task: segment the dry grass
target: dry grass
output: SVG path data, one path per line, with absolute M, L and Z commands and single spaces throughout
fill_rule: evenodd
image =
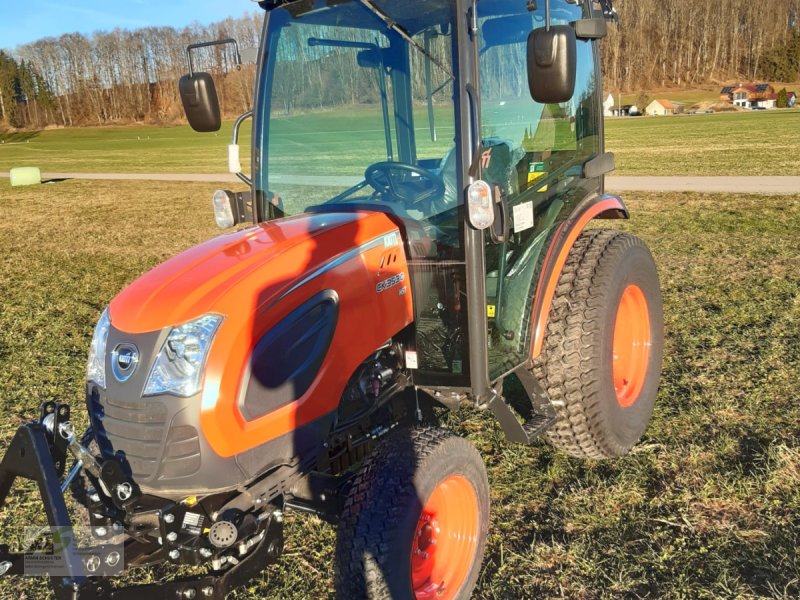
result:
M 800 596 L 798 549 L 800 542 L 800 299 L 800 197 L 775 198 L 636 194 L 627 198 L 634 219 L 624 226 L 650 243 L 660 269 L 665 298 L 667 345 L 663 383 L 651 429 L 631 456 L 613 463 L 573 460 L 541 443 L 528 447 L 508 445 L 489 415 L 472 413 L 453 416 L 451 425 L 479 447 L 490 471 L 493 510 L 488 549 L 475 597 L 491 599 L 541 598 L 795 598 Z M 0 198 L 0 394 L 4 416 L 0 421 L 0 449 L 6 446 L 19 422 L 34 415 L 40 401 L 56 398 L 69 401 L 85 424 L 80 406 L 86 353 L 94 322 L 114 294 L 139 274 L 174 253 L 214 234 L 208 199 L 212 187 L 202 185 L 67 182 L 43 187 L 1 191 Z M 239 599 L 331 597 L 334 529 L 315 518 L 293 515 L 288 519 L 286 556 L 235 596 Z M 42 516 L 40 505 L 32 496 L 20 496 L 0 514 L 3 535 Z M 4 600 L 46 597 L 41 580 L 4 581 L 0 596 Z M 161 572 L 134 572 L 146 580 Z

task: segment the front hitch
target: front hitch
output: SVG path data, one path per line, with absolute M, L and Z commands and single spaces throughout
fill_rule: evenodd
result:
M 0 464 L 0 509 L 4 506 L 16 478 L 36 481 L 50 529 L 57 541 L 58 552 L 34 557 L 57 558 L 57 568 L 46 571 L 57 600 L 136 600 L 146 597 L 152 600 L 183 598 L 223 600 L 230 591 L 244 584 L 280 556 L 283 546 L 283 514 L 276 508 L 263 512 L 258 531 L 243 547 L 240 559 L 231 561 L 232 566 L 223 569 L 224 561 L 205 574 L 162 583 L 113 588 L 108 576 L 121 574 L 126 559 L 130 558 L 129 564 L 139 557 L 154 552 L 153 543 L 126 536 L 124 544 L 114 544 L 104 537 L 107 531 L 136 530 L 135 524 L 152 517 L 154 511 L 140 507 L 141 493 L 121 460 L 115 457 L 99 459 L 78 439 L 71 423 L 69 406 L 46 401 L 42 406 L 40 420 L 27 422 L 18 428 Z M 67 510 L 64 493 L 71 487 L 74 492 L 82 491 L 84 498 L 76 498 L 89 509 L 94 538 L 101 538 L 100 543 L 79 547 L 75 528 Z M 26 563 L 31 555 L 10 552 L 9 546 L 0 544 L 0 577 L 26 574 Z M 175 510 L 175 503 L 170 503 L 155 512 L 163 520 L 167 512 Z M 85 490 L 75 484 L 82 473 L 93 487 Z M 68 453 L 74 457 L 74 465 L 65 477 Z

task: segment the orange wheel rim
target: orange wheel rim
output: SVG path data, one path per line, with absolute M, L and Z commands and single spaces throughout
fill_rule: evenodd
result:
M 462 475 L 453 475 L 440 482 L 425 503 L 414 534 L 411 552 L 411 579 L 416 600 L 453 600 L 463 586 L 472 566 L 478 545 L 479 523 L 479 513 L 477 495 L 471 483 Z
M 651 346 L 651 333 L 648 306 L 643 292 L 638 285 L 629 285 L 623 292 L 617 312 L 613 340 L 613 376 L 616 395 L 619 405 L 625 408 L 632 406 L 637 400 L 646 380 Z

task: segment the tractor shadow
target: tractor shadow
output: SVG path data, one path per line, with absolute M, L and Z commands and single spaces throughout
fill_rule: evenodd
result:
M 337 528 L 336 577 L 337 583 L 345 571 L 362 582 L 374 577 L 379 564 L 366 548 L 357 556 L 350 556 L 343 565 L 341 548 L 344 541 L 354 534 L 353 523 L 341 521 L 343 507 L 362 496 L 359 492 L 351 493 L 352 476 L 361 469 L 361 453 L 354 453 L 353 466 L 344 469 L 345 483 L 335 482 L 331 473 L 341 474 L 337 454 L 342 452 L 342 446 L 334 446 L 331 440 L 348 436 L 336 429 L 345 418 L 339 410 L 354 373 L 328 368 L 332 357 L 340 357 L 349 353 L 356 372 L 375 350 L 364 356 L 354 356 L 346 338 L 334 333 L 346 317 L 352 319 L 372 298 L 359 298 L 342 291 L 348 280 L 362 272 L 347 265 L 351 261 L 363 261 L 359 244 L 363 243 L 360 220 L 335 225 L 335 241 L 329 244 L 332 234 L 309 229 L 301 243 L 308 247 L 307 259 L 292 270 L 294 274 L 259 291 L 254 309 L 263 319 L 254 321 L 250 348 L 260 348 L 285 323 L 291 321 L 299 310 L 301 319 L 294 319 L 299 333 L 307 336 L 297 348 L 289 348 L 266 361 L 253 351 L 249 360 L 250 380 L 242 386 L 258 388 L 260 419 L 291 406 L 291 428 L 271 431 L 271 440 L 249 451 L 248 455 L 268 456 L 268 463 L 258 470 L 263 473 L 290 472 L 287 490 L 294 509 L 298 497 L 302 498 L 303 511 L 322 506 L 325 514 L 321 517 Z M 319 347 L 315 342 L 327 335 L 326 328 L 314 326 L 313 319 L 325 320 L 324 310 L 304 311 L 319 298 L 332 298 L 336 302 L 334 330 L 319 362 L 313 355 Z M 408 578 L 401 582 L 390 573 L 384 573 L 392 598 L 409 598 Z M 278 243 L 288 241 L 282 225 L 269 222 L 259 225 Z M 393 444 L 413 446 L 410 430 L 398 427 L 385 437 L 394 437 Z M 424 502 L 416 495 L 403 504 L 416 523 Z M 374 481 L 370 486 L 374 490 L 390 482 Z M 374 325 L 367 317 L 361 325 L 365 328 Z M 416 465 L 406 464 L 402 467 L 414 469 Z M 263 318 L 272 323 L 265 328 Z

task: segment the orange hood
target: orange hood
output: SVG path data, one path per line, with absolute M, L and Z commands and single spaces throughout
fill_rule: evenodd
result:
M 228 317 L 237 314 L 252 319 L 253 313 L 242 315 L 242 310 L 259 312 L 308 274 L 332 259 L 352 249 L 396 230 L 396 226 L 382 213 L 354 212 L 305 214 L 266 223 L 240 231 L 219 236 L 177 255 L 143 275 L 118 295 L 110 304 L 110 316 L 115 329 L 132 333 L 145 333 L 180 324 L 212 312 Z

